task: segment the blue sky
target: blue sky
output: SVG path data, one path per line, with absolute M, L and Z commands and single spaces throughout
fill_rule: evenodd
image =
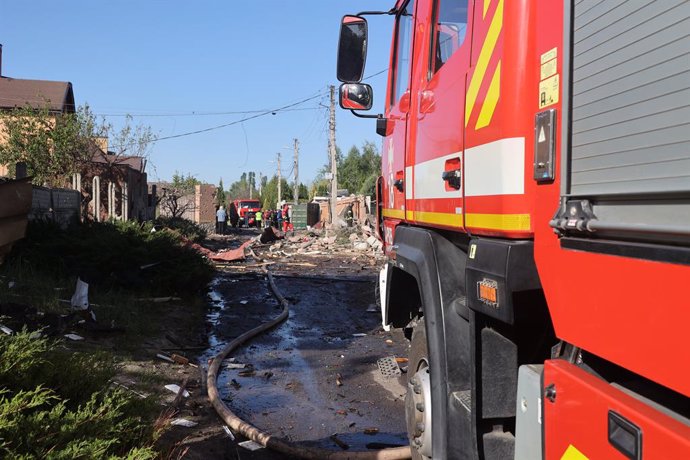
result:
M 201 134 L 159 141 L 150 149 L 149 180 L 169 180 L 175 171 L 193 175 L 204 182 L 215 183 L 222 177 L 226 186 L 248 170 L 274 175 L 276 152 L 282 152 L 284 176 L 292 171 L 292 138 L 300 139 L 300 182 L 309 183 L 327 160 L 328 85 L 337 85 L 335 67 L 339 22 L 343 14 L 367 10 L 389 10 L 394 0 L 308 0 L 188 1 L 0 0 L 0 41 L 3 45 L 2 76 L 73 82 L 77 105 L 88 103 L 93 111 L 118 126 L 126 114 L 133 114 L 135 123 L 149 125 L 160 138 L 234 122 L 257 114 L 253 111 L 271 110 L 314 96 L 318 97 L 283 111 Z M 365 75 L 371 75 L 387 68 L 393 18 L 369 16 L 369 55 Z M 374 120 L 359 119 L 337 107 L 336 114 L 337 143 L 345 153 L 351 146 L 372 140 L 380 149 L 381 138 L 375 134 Z M 381 112 L 387 77 L 385 72 L 366 81 L 375 88 L 375 113 Z

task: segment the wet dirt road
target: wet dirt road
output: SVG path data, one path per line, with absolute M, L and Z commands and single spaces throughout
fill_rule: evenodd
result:
M 384 376 L 377 365 L 377 360 L 386 356 L 407 357 L 408 343 L 400 332 L 384 332 L 380 326 L 380 311 L 373 305 L 375 281 L 371 276 L 350 280 L 291 276 L 277 274 L 275 278 L 279 291 L 291 302 L 289 319 L 276 328 L 254 339 L 238 350 L 225 361 L 218 379 L 219 390 L 224 400 L 237 415 L 264 431 L 287 440 L 339 451 L 347 444 L 350 451 L 406 445 L 404 412 L 405 376 Z M 209 349 L 204 357 L 212 357 L 233 338 L 267 320 L 278 315 L 281 309 L 268 288 L 264 275 L 220 273 L 209 294 L 212 306 L 209 316 Z M 254 452 L 242 452 L 240 458 L 280 459 L 285 457 L 264 449 Z M 237 364 L 248 365 L 243 370 Z

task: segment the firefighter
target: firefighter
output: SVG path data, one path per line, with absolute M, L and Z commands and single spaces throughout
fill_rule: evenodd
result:
M 257 228 L 261 228 L 262 220 L 262 212 L 260 209 L 256 211 L 255 216 L 255 223 Z

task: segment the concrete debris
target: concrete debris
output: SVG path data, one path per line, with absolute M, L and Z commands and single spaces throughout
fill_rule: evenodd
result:
M 14 331 L 8 327 L 4 326 L 5 325 L 0 325 L 0 331 L 8 335 L 12 335 Z
M 369 249 L 369 245 L 365 242 L 358 242 L 360 241 L 353 243 L 353 249 L 357 251 L 366 251 Z

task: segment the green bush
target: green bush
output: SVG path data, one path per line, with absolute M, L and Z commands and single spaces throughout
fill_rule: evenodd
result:
M 122 458 L 153 459 L 157 453 L 151 448 L 156 436 L 149 414 L 153 414 L 153 402 L 143 403 L 122 390 L 109 388 L 108 382 L 116 372 L 111 359 L 105 359 L 105 364 L 98 364 L 105 356 L 89 356 L 64 350 L 44 338 L 32 339 L 26 331 L 13 336 L 0 336 L 0 458 L 27 459 L 37 458 L 56 459 L 102 459 Z
M 149 295 L 188 295 L 203 289 L 211 279 L 213 270 L 209 262 L 185 242 L 176 231 L 166 230 L 154 231 L 151 223 L 141 224 L 133 222 L 93 223 L 81 225 L 64 230 L 51 223 L 41 222 L 30 222 L 26 238 L 17 244 L 11 255 L 10 265 L 30 266 L 33 273 L 46 273 L 58 278 L 69 278 L 78 276 L 93 286 L 108 289 L 125 289 Z
M 179 233 L 186 238 L 194 242 L 199 243 L 207 237 L 207 230 L 190 220 L 179 217 L 173 217 L 159 216 L 154 222 L 156 228 L 165 228 L 177 231 Z

